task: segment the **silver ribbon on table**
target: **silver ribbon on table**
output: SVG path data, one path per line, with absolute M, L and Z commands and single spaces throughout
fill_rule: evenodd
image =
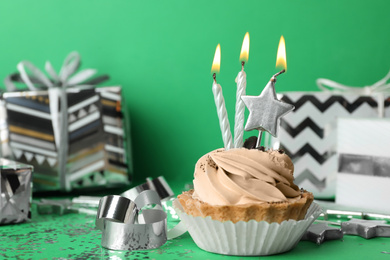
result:
M 174 197 L 174 194 L 171 188 L 163 176 L 160 176 L 154 179 L 150 178 L 151 177 L 146 178 L 146 182 L 128 190 L 122 193 L 121 196 L 134 200 L 139 194 L 146 190 L 153 190 L 157 192 L 159 196 L 162 201 L 167 200 L 168 200 Z
M 330 92 L 351 93 L 361 95 L 368 95 L 376 97 L 378 105 L 378 116 L 383 119 L 384 115 L 384 93 L 390 93 L 390 83 L 386 83 L 390 78 L 390 70 L 387 75 L 382 79 L 370 86 L 359 87 L 347 86 L 328 79 L 322 78 L 316 79 L 316 83 L 319 89 L 326 92 Z
M 163 211 L 159 195 L 154 190 L 145 190 L 139 194 L 134 201 L 121 196 L 113 195 L 103 197 L 100 201 L 96 221 L 96 227 L 102 231 L 102 236 L 101 245 L 106 248 L 114 250 L 139 250 L 156 248 L 162 246 L 167 240 L 167 214 Z M 155 207 L 146 209 L 143 207 L 148 206 L 155 205 Z
M 58 170 L 60 177 L 60 188 L 67 191 L 71 190 L 70 183 L 67 179 L 66 171 L 66 167 L 68 152 L 68 123 L 67 110 L 68 108 L 66 90 L 69 88 L 85 89 L 92 88 L 96 85 L 110 78 L 106 75 L 90 78 L 98 72 L 94 69 L 86 69 L 76 72 L 80 66 L 80 56 L 78 52 L 72 52 L 66 57 L 59 73 L 55 71 L 51 63 L 47 60 L 45 67 L 47 74 L 51 76 L 51 80 L 39 69 L 29 61 L 22 61 L 16 66 L 19 72 L 7 76 L 4 81 L 7 91 L 11 92 L 19 90 L 13 82 L 20 82 L 25 84 L 30 91 L 47 90 L 49 94 L 51 118 L 55 139 L 55 144 L 58 151 Z M 27 68 L 30 72 L 30 74 L 27 73 Z
M 175 197 L 173 192 L 171 188 L 168 183 L 162 175 L 154 179 L 150 178 L 151 177 L 146 178 L 146 182 L 128 190 L 122 193 L 121 196 L 125 197 L 131 200 L 135 200 L 140 194 L 146 190 L 152 190 L 156 192 L 161 200 L 163 208 L 167 214 L 167 220 L 173 222 L 179 222 L 175 226 L 168 231 L 167 236 L 168 240 L 170 240 L 180 236 L 186 232 L 187 230 L 184 224 L 180 219 L 175 210 L 172 204 L 173 200 Z

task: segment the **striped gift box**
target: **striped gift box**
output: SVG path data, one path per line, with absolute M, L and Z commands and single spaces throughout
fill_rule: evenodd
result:
M 278 98 L 295 106 L 294 112 L 288 114 L 282 118 L 279 131 L 278 138 L 267 135 L 266 144 L 276 149 L 281 147 L 292 158 L 295 168 L 294 175 L 296 184 L 312 192 L 316 198 L 335 198 L 338 159 L 337 158 L 337 117 L 379 117 L 377 96 L 366 96 L 350 93 L 337 94 L 329 92 L 286 92 L 278 94 Z M 384 110 L 385 116 L 390 117 L 390 97 L 385 95 L 384 102 Z
M 34 190 L 70 190 L 78 188 L 124 184 L 129 183 L 128 158 L 124 144 L 126 138 L 124 134 L 123 125 L 124 118 L 121 111 L 121 87 L 108 87 L 100 89 L 88 89 L 84 90 L 72 89 L 67 89 L 68 145 L 68 152 L 66 160 L 66 172 L 59 172 L 59 163 L 60 149 L 57 145 L 56 127 L 53 123 L 53 115 L 50 109 L 50 97 L 47 91 L 27 91 L 3 93 L 7 115 L 8 135 L 8 144 L 14 159 L 34 166 Z M 110 112 L 114 106 L 115 113 Z
M 114 87 L 107 87 L 97 88 L 96 91 L 101 95 L 102 115 L 103 126 L 106 137 L 105 142 L 105 149 L 107 154 L 108 160 L 107 170 L 118 174 L 118 176 L 126 176 L 133 177 L 127 173 L 132 172 L 132 162 L 130 128 L 129 116 L 122 107 L 126 107 L 122 98 L 121 87 L 116 86 Z

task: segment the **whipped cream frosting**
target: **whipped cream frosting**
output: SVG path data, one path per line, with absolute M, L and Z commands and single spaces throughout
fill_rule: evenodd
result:
M 301 192 L 298 187 L 293 182 L 294 179 L 293 174 L 294 167 L 292 161 L 286 154 L 273 150 L 263 151 L 255 149 L 238 148 L 229 150 L 219 149 L 213 151 L 201 157 L 196 164 L 194 176 L 194 193 L 193 197 L 198 199 L 211 205 L 237 205 L 251 203 L 280 202 L 299 200 Z

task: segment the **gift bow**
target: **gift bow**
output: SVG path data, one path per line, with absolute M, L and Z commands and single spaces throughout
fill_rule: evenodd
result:
M 49 89 L 57 87 L 68 88 L 77 86 L 77 88 L 92 88 L 93 86 L 109 79 L 107 75 L 91 78 L 97 71 L 94 69 L 86 69 L 76 72 L 80 66 L 80 56 L 78 52 L 71 52 L 65 59 L 59 73 L 57 73 L 50 62 L 46 60 L 45 67 L 47 74 L 51 76 L 51 80 L 38 68 L 29 61 L 22 61 L 18 63 L 17 68 L 19 72 L 9 75 L 4 81 L 6 87 L 8 91 L 18 91 L 13 81 L 25 83 L 30 90 Z M 27 68 L 30 72 L 30 76 L 27 72 Z M 34 84 L 39 85 L 38 89 Z
M 29 61 L 22 61 L 18 63 L 17 68 L 20 73 L 15 73 L 5 78 L 4 82 L 8 91 L 18 91 L 13 81 L 25 83 L 29 90 L 33 91 L 42 90 L 48 90 L 51 119 L 55 139 L 55 143 L 58 153 L 58 170 L 60 177 L 60 187 L 68 191 L 71 189 L 66 172 L 66 167 L 68 152 L 68 121 L 67 110 L 68 110 L 66 89 L 72 87 L 79 89 L 93 88 L 93 86 L 107 80 L 109 77 L 105 75 L 90 79 L 97 71 L 93 69 L 86 69 L 74 74 L 80 66 L 80 56 L 78 52 L 71 52 L 65 59 L 59 73 L 56 72 L 50 62 L 46 60 L 45 71 L 53 78 L 50 79 L 39 69 Z M 31 75 L 28 74 L 26 69 L 29 69 Z M 35 87 L 36 83 L 39 87 Z
M 327 92 L 332 91 L 337 91 L 345 93 L 351 93 L 359 95 L 372 95 L 377 97 L 378 109 L 378 113 L 379 117 L 384 117 L 384 93 L 390 93 L 390 83 L 386 83 L 390 78 L 390 70 L 385 77 L 377 82 L 370 86 L 359 87 L 347 86 L 328 79 L 320 78 L 315 81 L 320 90 Z
M 363 95 L 370 95 L 376 93 L 380 93 L 385 92 L 390 90 L 390 83 L 387 84 L 387 82 L 390 78 L 390 70 L 385 77 L 374 84 L 370 86 L 360 87 L 356 87 L 348 86 L 341 84 L 329 79 L 318 78 L 316 82 L 318 87 L 318 88 L 324 91 L 336 91 L 338 90 L 344 92 L 350 92 Z

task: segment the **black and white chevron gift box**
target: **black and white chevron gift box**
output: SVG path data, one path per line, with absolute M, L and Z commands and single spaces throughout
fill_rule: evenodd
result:
M 7 77 L 5 81 L 8 92 L 2 94 L 7 118 L 6 131 L 2 130 L 7 136 L 6 145 L 2 145 L 3 151 L 2 156 L 10 158 L 34 166 L 34 190 L 63 190 L 68 191 L 79 188 L 102 186 L 115 186 L 129 183 L 131 172 L 130 138 L 126 129 L 128 118 L 124 113 L 122 107 L 121 87 L 109 87 L 95 88 L 95 85 L 108 78 L 103 76 L 89 79 L 96 71 L 88 69 L 75 73 L 79 66 L 80 58 L 78 53 L 72 53 L 67 57 L 59 75 L 54 71 L 49 63 L 45 64 L 47 72 L 53 79 L 47 78 L 40 70 L 30 63 L 25 61 L 18 64 L 19 73 Z M 17 91 L 14 83 L 19 81 L 26 86 L 27 90 Z M 26 68 L 30 69 L 31 75 L 27 75 Z
M 312 192 L 316 198 L 334 198 L 336 191 L 336 182 L 338 162 L 337 153 L 337 118 L 342 117 L 390 117 L 390 92 L 386 92 L 383 87 L 390 87 L 384 84 L 390 76 L 390 72 L 385 78 L 372 86 L 377 89 L 369 94 L 371 88 L 350 88 L 328 80 L 323 79 L 319 79 L 318 84 L 339 85 L 343 87 L 342 91 L 304 92 L 286 92 L 278 94 L 278 98 L 295 106 L 295 110 L 282 118 L 280 126 L 279 133 L 277 138 L 268 135 L 265 141 L 267 145 L 276 149 L 281 148 L 290 156 L 294 163 L 295 168 L 294 173 L 295 179 L 295 183 L 301 187 Z

